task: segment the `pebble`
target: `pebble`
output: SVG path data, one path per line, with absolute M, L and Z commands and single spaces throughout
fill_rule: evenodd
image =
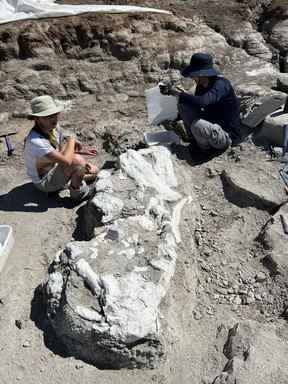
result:
M 207 209 L 205 205 L 201 203 L 200 204 L 201 209 L 205 211 Z
M 253 293 L 251 292 L 249 292 L 246 298 L 246 300 L 247 304 L 251 304 L 255 302 L 255 297 Z
M 201 269 L 205 270 L 205 271 L 209 272 L 211 269 L 210 265 L 204 262 L 202 262 L 201 265 Z
M 209 257 L 210 257 L 212 253 L 211 252 L 210 250 L 205 250 L 203 253 L 204 256 Z
M 26 341 L 21 345 L 25 348 L 29 348 L 31 345 L 30 341 Z
M 244 294 L 245 296 L 248 292 L 248 289 L 244 288 L 242 288 L 238 290 L 239 295 L 240 294 Z
M 200 246 L 202 245 L 202 237 L 200 232 L 196 231 L 195 234 L 195 240 L 197 245 Z
M 199 311 L 195 310 L 194 309 L 193 314 L 195 320 L 200 320 L 202 317 L 202 315 Z
M 22 329 L 23 327 L 23 322 L 20 320 L 16 319 L 15 322 L 15 324 L 18 329 Z
M 266 274 L 264 272 L 260 272 L 255 276 L 255 280 L 258 282 L 264 282 L 267 278 Z
M 241 305 L 242 304 L 242 300 L 241 300 L 240 296 L 236 296 L 233 302 L 235 305 Z
M 216 170 L 212 168 L 207 168 L 207 176 L 211 178 L 216 177 L 214 176 L 218 176 L 218 174 L 217 170 Z
M 84 365 L 80 363 L 78 364 L 76 364 L 75 367 L 77 370 L 84 368 Z
M 213 307 L 208 307 L 206 311 L 208 315 L 213 316 L 214 316 L 214 312 L 215 312 Z

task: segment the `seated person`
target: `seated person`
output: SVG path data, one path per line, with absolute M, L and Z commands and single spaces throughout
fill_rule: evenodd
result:
M 217 150 L 225 150 L 232 144 L 236 144 L 240 139 L 240 108 L 238 99 L 230 82 L 216 71 L 214 67 L 212 58 L 209 54 L 203 53 L 195 53 L 191 58 L 189 65 L 181 72 L 182 76 L 192 78 L 196 83 L 195 95 L 190 94 L 177 88 L 174 88 L 168 84 L 160 86 L 161 93 L 168 95 L 175 95 L 178 99 L 179 118 L 183 120 L 186 136 L 190 142 L 196 145 L 204 151 Z
M 31 102 L 31 108 L 32 112 L 30 116 L 34 119 L 34 125 L 25 140 L 24 155 L 28 175 L 31 179 L 37 189 L 43 192 L 56 192 L 65 188 L 69 182 L 70 197 L 75 200 L 81 200 L 89 196 L 90 192 L 90 187 L 85 183 L 85 178 L 96 179 L 96 175 L 98 171 L 97 166 L 88 163 L 82 155 L 96 155 L 96 149 L 83 149 L 81 143 L 72 137 L 68 137 L 66 144 L 63 145 L 62 134 L 58 122 L 59 113 L 64 109 L 61 106 L 57 105 L 50 96 L 47 95 L 34 98 Z

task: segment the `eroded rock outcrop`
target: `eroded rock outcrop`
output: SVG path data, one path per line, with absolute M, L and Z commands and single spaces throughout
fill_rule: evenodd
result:
M 233 383 L 246 384 L 254 383 L 261 384 L 265 384 L 276 383 L 283 384 L 287 382 L 286 360 L 286 355 L 288 351 L 287 346 L 287 341 L 279 337 L 277 333 L 281 332 L 281 326 L 265 325 L 252 321 L 246 321 L 236 325 L 230 329 L 227 341 L 224 347 L 224 353 L 229 360 L 222 374 L 214 380 L 213 384 L 235 384 Z
M 120 156 L 120 170 L 113 172 L 101 171 L 96 185 L 97 193 L 86 208 L 85 222 L 90 234 L 94 236 L 89 242 L 71 242 L 56 258 L 46 286 L 47 300 L 47 315 L 57 335 L 66 346 L 69 352 L 75 356 L 103 368 L 142 367 L 156 367 L 164 356 L 165 350 L 159 317 L 161 302 L 167 291 L 174 273 L 177 256 L 177 246 L 181 241 L 181 230 L 182 210 L 190 211 L 190 220 L 192 227 L 195 216 L 191 211 L 194 203 L 191 196 L 184 196 L 175 190 L 178 184 L 169 150 L 163 146 L 137 151 L 131 150 Z
M 275 274 L 281 273 L 286 275 L 288 271 L 288 253 L 287 249 L 288 227 L 288 207 L 286 203 L 279 210 L 271 219 L 264 228 L 262 233 L 260 237 L 263 243 L 266 250 L 266 255 L 263 259 L 263 263 L 270 271 L 272 275 L 277 275 Z
M 254 206 L 260 209 L 265 209 L 272 212 L 287 200 L 284 192 L 281 186 L 280 180 L 275 172 L 275 165 L 268 161 L 268 156 L 266 157 L 263 155 L 254 160 L 254 163 L 250 163 L 248 168 L 246 164 L 250 161 L 246 158 L 245 160 L 238 155 L 235 159 L 236 161 L 233 165 L 233 163 L 224 170 L 222 174 L 222 178 L 224 185 L 225 194 L 228 200 L 242 207 Z M 270 188 L 266 188 L 268 184 Z M 249 155 L 247 152 L 245 156 Z

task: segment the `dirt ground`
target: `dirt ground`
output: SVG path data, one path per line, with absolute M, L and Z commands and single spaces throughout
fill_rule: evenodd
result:
M 139 370 L 103 371 L 70 356 L 54 337 L 45 320 L 45 309 L 40 300 L 37 287 L 46 280 L 50 263 L 61 248 L 77 234 L 77 221 L 82 205 L 74 206 L 65 197 L 45 196 L 35 190 L 26 176 L 23 160 L 23 141 L 32 124 L 24 119 L 14 118 L 11 123 L 20 131 L 13 140 L 15 151 L 12 157 L 8 158 L 0 146 L 0 224 L 12 225 L 15 244 L 0 278 L 0 384 L 59 384 L 64 382 L 76 384 L 109 383 L 212 384 L 216 376 L 220 374 L 227 362 L 223 349 L 230 327 L 246 319 L 256 320 L 261 324 L 276 324 L 283 340 L 287 340 L 286 322 L 281 316 L 287 302 L 287 284 L 284 276 L 271 276 L 261 261 L 268 251 L 257 237 L 276 210 L 261 203 L 244 203 L 251 195 L 250 189 L 244 196 L 228 188 L 223 177 L 223 171 L 236 165 L 248 171 L 246 179 L 254 185 L 254 180 L 268 192 L 274 185 L 277 191 L 284 191 L 278 177 L 279 162 L 269 162 L 269 157 L 249 143 L 208 161 L 195 163 L 185 148 L 175 152 L 175 160 L 183 169 L 182 183 L 188 182 L 199 207 L 196 230 L 182 242 L 176 270 L 170 290 L 162 305 L 164 321 L 168 322 L 167 359 L 157 370 Z M 82 91 L 90 94 L 74 98 L 76 109 L 67 113 L 64 123 L 66 128 L 77 127 L 80 139 L 96 146 L 99 151 L 98 165 L 102 166 L 106 161 L 115 160 L 104 145 L 104 128 L 108 126 L 119 133 L 128 126 L 128 147 L 136 148 L 141 146 L 143 131 L 148 129 L 143 93 L 134 91 L 140 79 L 131 77 L 131 88 L 128 96 L 127 84 L 121 85 L 122 75 L 117 73 L 118 67 L 130 64 L 119 60 L 114 69 L 121 92 L 117 95 L 95 95 L 83 80 Z M 191 1 L 187 11 L 187 1 L 151 1 L 144 2 L 148 6 L 163 6 L 172 10 L 178 15 L 193 16 L 195 11 L 206 19 L 208 24 L 218 31 L 235 19 L 242 20 L 251 15 L 249 2 L 229 1 L 223 22 L 222 1 L 205 2 Z M 7 67 L 18 67 L 23 62 L 12 59 L 10 64 L 5 63 L 5 76 L 9 77 Z M 2 100 L 0 106 L 2 111 L 15 106 Z M 77 64 L 71 60 L 71 73 L 74 65 L 76 69 L 83 64 L 82 58 Z M 274 206 L 278 206 L 287 199 L 283 193 Z M 23 98 L 18 98 L 14 104 L 23 107 Z M 50 68 L 56 63 L 62 68 L 63 61 L 57 58 Z M 269 181 L 262 179 L 266 169 Z M 71 77 L 71 86 L 79 83 Z M 25 102 L 27 107 L 30 93 L 27 93 Z M 111 105 L 109 120 L 106 112 Z M 151 83 L 154 68 L 150 68 Z M 265 2 L 252 1 L 260 6 Z M 127 5 L 131 1 L 116 2 Z M 262 280 L 254 278 L 262 273 Z M 70 0 L 64 2 L 73 4 L 77 1 Z M 110 64 L 102 59 L 104 67 Z M 129 73 L 135 74 L 132 65 Z M 68 55 L 65 64 L 70 64 Z M 96 1 L 81 2 L 100 3 Z

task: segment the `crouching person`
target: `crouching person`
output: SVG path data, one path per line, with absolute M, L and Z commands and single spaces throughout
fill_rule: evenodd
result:
M 58 122 L 59 113 L 64 109 L 61 106 L 57 105 L 50 96 L 47 95 L 34 98 L 31 102 L 31 116 L 34 121 L 34 125 L 27 137 L 25 141 L 24 156 L 28 175 L 31 179 L 37 189 L 46 193 L 59 191 L 69 186 L 70 195 L 73 200 L 80 201 L 90 196 L 91 188 L 86 184 L 85 179 L 95 180 L 98 169 L 95 165 L 88 163 L 82 155 L 96 155 L 96 149 L 83 149 L 81 143 L 72 137 L 68 137 L 66 142 L 63 146 L 62 134 Z
M 160 87 L 161 93 L 168 95 L 175 95 L 178 99 L 178 104 L 179 118 L 183 121 L 184 125 L 182 131 L 184 130 L 187 138 L 193 145 L 204 151 L 218 150 L 222 151 L 228 148 L 231 144 L 235 144 L 240 141 L 240 110 L 239 103 L 231 83 L 221 75 L 217 71 L 213 66 L 213 59 L 209 54 L 203 53 L 196 53 L 191 57 L 190 64 L 181 73 L 182 76 L 192 78 L 196 84 L 195 94 L 193 95 L 176 88 L 169 86 L 169 84 Z M 175 124 L 176 130 L 177 134 L 177 124 Z

